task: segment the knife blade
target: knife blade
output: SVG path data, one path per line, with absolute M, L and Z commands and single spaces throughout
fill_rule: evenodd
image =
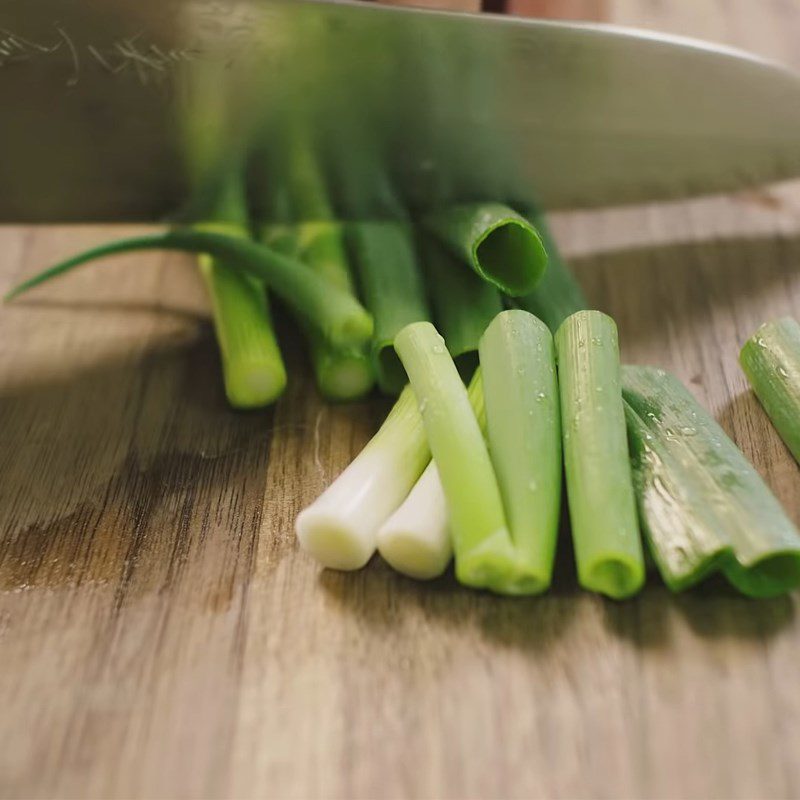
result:
M 0 102 L 5 110 L 0 132 L 0 219 L 8 221 L 153 220 L 198 213 L 190 195 L 197 184 L 197 163 L 189 170 L 185 118 L 198 104 L 187 100 L 200 72 L 208 91 L 225 98 L 224 123 L 207 121 L 217 132 L 216 163 L 233 147 L 259 156 L 259 215 L 276 215 L 282 185 L 290 179 L 286 147 L 299 136 L 313 152 L 338 216 L 355 217 L 395 215 L 444 203 L 487 198 L 546 208 L 589 207 L 717 192 L 800 175 L 800 76 L 779 65 L 731 49 L 677 37 L 596 24 L 576 24 L 305 0 L 241 0 L 232 4 L 197 0 L 93 0 L 79 4 L 66 0 L 3 0 L 0 4 Z

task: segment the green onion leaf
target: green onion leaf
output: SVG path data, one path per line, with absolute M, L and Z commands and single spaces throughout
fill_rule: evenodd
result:
M 624 411 L 620 385 L 620 368 L 616 325 L 611 318 L 597 311 L 581 311 L 566 319 L 555 336 L 558 361 L 566 483 L 577 571 L 580 584 L 586 588 L 616 599 L 628 597 L 638 592 L 644 583 L 645 571 L 629 462 Z
M 428 228 L 437 235 L 453 254 L 467 261 L 477 274 L 508 295 L 519 296 L 531 292 L 544 273 L 547 265 L 547 255 L 541 239 L 535 228 L 523 217 L 509 207 L 496 203 L 454 205 L 434 213 L 425 220 Z
M 491 457 L 496 473 L 515 551 L 519 576 L 509 593 L 538 593 L 544 591 L 550 586 L 560 519 L 562 472 L 560 410 L 553 339 L 547 326 L 526 311 L 510 310 L 499 314 L 485 332 L 480 344 L 480 357 Z
M 430 319 L 423 281 L 417 261 L 412 229 L 407 223 L 393 221 L 354 223 L 349 230 L 362 290 L 366 305 L 374 317 L 374 333 L 372 347 L 373 364 L 381 390 L 389 394 L 398 394 L 406 383 L 406 376 L 393 347 L 396 334 L 409 323 Z
M 623 391 L 628 410 L 629 429 L 639 507 L 643 528 L 655 560 L 666 585 L 677 591 L 694 584 L 719 566 L 733 586 L 752 597 L 771 597 L 800 586 L 800 535 L 758 473 L 719 426 L 677 379 L 660 369 L 627 366 L 622 369 Z
M 787 317 L 761 326 L 755 334 L 744 346 L 740 355 L 740 363 L 755 393 L 781 437 L 796 459 L 800 462 L 800 326 L 794 319 Z
M 207 254 L 223 261 L 230 267 L 262 280 L 298 315 L 338 346 L 358 346 L 371 338 L 373 325 L 371 316 L 352 295 L 337 288 L 318 276 L 304 264 L 251 241 L 214 232 L 181 228 L 165 232 L 141 236 L 108 243 L 69 258 L 23 282 L 6 295 L 6 300 L 10 300 L 28 290 L 85 263 L 113 255 L 136 251 L 162 249 Z

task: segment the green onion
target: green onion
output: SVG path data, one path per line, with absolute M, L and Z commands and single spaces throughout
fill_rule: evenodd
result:
M 800 462 L 800 326 L 794 319 L 788 317 L 762 325 L 755 334 L 744 346 L 740 355 L 740 363 L 755 393 L 781 437 L 796 459 Z
M 563 321 L 569 316 L 577 311 L 587 309 L 588 303 L 577 281 L 560 255 L 554 238 L 547 225 L 544 215 L 537 215 L 531 219 L 543 242 L 548 255 L 548 266 L 541 280 L 531 293 L 515 299 L 514 305 L 530 312 L 543 321 L 553 332 L 557 331 Z
M 343 570 L 353 570 L 364 566 L 375 552 L 378 529 L 406 498 L 430 459 L 430 452 L 414 394 L 410 387 L 405 387 L 381 428 L 356 458 L 317 500 L 300 513 L 296 521 L 296 533 L 303 548 L 326 567 Z
M 515 593 L 538 593 L 547 589 L 551 581 L 560 518 L 562 470 L 560 413 L 553 338 L 548 328 L 531 314 L 521 310 L 509 310 L 498 315 L 485 332 L 480 344 L 480 358 L 491 456 L 500 489 L 514 547 L 519 575 L 515 585 Z
M 620 388 L 620 369 L 616 326 L 611 318 L 597 311 L 580 311 L 566 319 L 555 336 L 558 359 L 566 482 L 574 548 L 579 581 L 585 588 L 619 599 L 634 595 L 643 585 L 645 573 L 627 445 L 624 408 Z
M 464 267 L 460 262 L 429 236 L 420 237 L 420 248 L 425 274 L 427 278 L 437 327 L 442 332 L 448 349 L 462 374 L 471 374 L 477 365 L 477 352 L 480 339 L 490 322 L 503 308 L 500 295 L 495 288 Z
M 438 468 L 448 507 L 456 561 L 456 576 L 465 585 L 503 591 L 516 577 L 515 555 L 506 525 L 500 492 L 486 445 L 465 387 L 440 335 L 428 321 L 408 325 L 396 337 L 395 348 L 407 372 L 416 396 L 433 458 Z
M 452 554 L 448 514 L 446 500 L 436 464 L 432 459 L 405 500 L 380 528 L 377 537 L 378 552 L 396 570 L 418 580 L 429 580 L 442 574 L 449 564 Z
M 719 566 L 735 588 L 752 597 L 770 597 L 800 586 L 800 535 L 760 476 L 725 433 L 677 379 L 661 370 L 644 367 L 624 367 L 622 373 L 640 514 L 650 548 L 665 584 L 677 591 L 693 585 Z
M 300 260 L 320 276 L 338 288 L 351 294 L 355 295 L 344 245 L 342 224 L 333 221 L 324 221 L 301 223 L 295 226 L 265 226 L 262 232 L 262 242 L 280 252 Z M 374 383 L 374 374 L 366 345 L 342 347 L 334 345 L 317 331 L 301 320 L 308 339 L 317 385 L 323 396 L 334 401 L 352 400 L 363 396 L 370 391 Z
M 319 277 L 303 263 L 286 257 L 268 248 L 248 240 L 208 231 L 180 228 L 165 232 L 141 236 L 108 243 L 81 253 L 46 270 L 23 282 L 6 295 L 6 300 L 10 300 L 28 290 L 85 263 L 112 255 L 142 250 L 165 249 L 207 254 L 225 262 L 230 267 L 264 281 L 303 320 L 316 328 L 334 344 L 344 346 L 357 346 L 370 339 L 373 327 L 372 318 L 352 295 L 337 288 Z
M 265 289 L 260 282 L 227 266 L 225 263 L 201 254 L 199 266 L 209 294 L 216 335 L 221 355 L 223 375 L 227 399 L 233 407 L 242 409 L 262 407 L 275 401 L 284 391 L 287 381 L 286 371 L 271 321 Z M 231 235 L 247 236 L 246 230 L 229 224 L 219 223 L 214 227 Z
M 497 203 L 454 205 L 430 215 L 425 221 L 429 229 L 438 236 L 453 254 L 467 261 L 477 274 L 508 295 L 519 296 L 531 292 L 542 276 L 547 265 L 547 255 L 542 241 L 534 227 L 524 218 L 512 209 Z
M 383 558 L 396 570 L 417 579 L 430 579 L 439 575 L 446 569 L 452 554 L 452 548 L 446 499 L 435 461 L 431 461 L 403 503 L 381 527 L 378 533 L 378 549 Z M 473 411 L 482 430 L 486 425 L 480 370 L 476 371 L 467 391 Z
M 405 373 L 394 350 L 393 343 L 398 332 L 408 324 L 430 318 L 423 281 L 417 261 L 412 230 L 408 224 L 400 222 L 355 222 L 350 229 L 351 240 L 366 306 L 373 315 L 375 326 L 372 347 L 373 364 L 381 391 L 397 395 L 406 383 Z

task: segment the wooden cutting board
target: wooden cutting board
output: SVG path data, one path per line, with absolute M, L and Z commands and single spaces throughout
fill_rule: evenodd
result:
M 800 796 L 800 631 L 797 597 L 751 603 L 715 585 L 676 598 L 654 583 L 635 601 L 618 605 L 577 591 L 569 562 L 562 557 L 555 591 L 540 599 L 508 600 L 463 590 L 449 578 L 424 586 L 394 575 L 377 560 L 359 574 L 324 573 L 295 547 L 292 521 L 366 442 L 386 408 L 380 401 L 333 407 L 319 402 L 293 333 L 283 338 L 292 376 L 287 396 L 270 412 L 237 415 L 226 408 L 205 303 L 191 258 L 141 254 L 75 274 L 0 312 L 0 793 L 4 797 L 172 797 L 381 798 L 542 797 L 783 798 Z M 739 344 L 765 319 L 800 310 L 800 186 L 787 185 L 713 200 L 558 216 L 553 227 L 595 304 L 619 320 L 626 360 L 656 364 L 677 372 L 760 469 L 796 521 L 800 522 L 800 473 L 747 389 L 736 362 Z M 733 42 L 800 65 L 800 5 L 784 0 L 612 0 L 604 5 L 609 19 Z M 55 258 L 130 229 L 0 227 L 0 290 Z

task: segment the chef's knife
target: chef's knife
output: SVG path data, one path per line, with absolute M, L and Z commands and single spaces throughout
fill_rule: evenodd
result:
M 447 202 L 489 197 L 550 208 L 601 205 L 722 191 L 800 174 L 800 77 L 782 67 L 730 49 L 674 37 L 599 25 L 581 25 L 304 0 L 243 0 L 223 3 L 187 0 L 0 0 L 0 220 L 154 220 L 190 210 L 184 157 L 186 89 L 197 69 L 219 78 L 214 82 L 226 99 L 226 129 L 259 153 L 268 167 L 267 193 L 280 184 L 285 143 L 301 125 L 331 186 L 338 214 L 381 215 Z M 268 197 L 261 212 L 268 215 L 273 205 Z

